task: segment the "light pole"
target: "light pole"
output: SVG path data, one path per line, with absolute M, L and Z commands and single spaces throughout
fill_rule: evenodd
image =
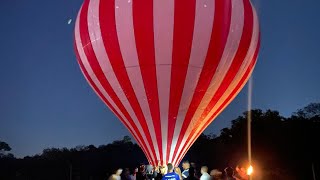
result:
M 247 170 L 247 175 L 248 175 L 250 180 L 252 179 L 252 176 L 251 176 L 253 172 L 252 161 L 251 144 L 251 123 L 252 119 L 251 116 L 252 98 L 252 78 L 249 79 L 248 88 L 248 105 L 247 124 L 247 134 L 248 156 L 249 166 Z

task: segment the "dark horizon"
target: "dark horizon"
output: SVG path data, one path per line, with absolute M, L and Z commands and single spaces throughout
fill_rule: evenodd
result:
M 126 134 L 120 137 L 110 140 L 110 142 L 107 142 L 103 144 L 80 144 L 72 146 L 67 146 L 69 147 L 64 146 L 59 147 L 53 146 L 44 147 L 40 152 L 33 154 L 29 154 L 22 156 L 16 156 L 18 155 L 11 152 L 14 152 L 14 149 L 10 151 L 17 159 L 22 159 L 26 157 L 32 157 L 37 155 L 41 155 L 43 152 L 43 150 L 53 148 L 57 148 L 61 149 L 66 148 L 70 149 L 75 148 L 81 146 L 88 146 L 93 145 L 97 148 L 100 146 L 106 145 L 116 141 L 122 140 L 123 137 L 128 136 L 129 136 L 134 144 L 138 144 L 137 143 L 129 132 Z M 230 128 L 231 123 L 230 125 L 221 128 L 218 132 L 218 133 L 211 132 L 207 129 L 210 129 L 208 128 L 203 132 L 203 134 L 208 135 L 213 135 L 220 136 L 221 130 L 224 128 Z M 310 104 L 308 104 L 303 107 L 300 108 L 293 112 L 288 116 L 283 116 L 279 111 L 280 116 L 281 116 L 285 118 L 289 118 L 295 115 L 294 114 L 294 113 L 301 109 L 305 107 Z M 256 110 L 258 109 L 264 111 L 270 110 L 273 111 L 278 111 L 274 109 L 265 109 L 253 108 L 250 110 Z M 238 116 L 242 116 L 244 112 L 248 111 L 247 110 L 238 115 Z M 230 122 L 233 120 L 238 119 L 236 118 L 232 119 L 231 118 Z M 6 142 L 9 143 L 10 146 L 10 142 Z
M 108 109 L 95 94 L 84 78 L 79 68 L 74 54 L 73 43 L 74 20 L 83 0 L 78 0 L 67 2 L 62 0 L 52 1 L 33 0 L 20 2 L 12 0 L 0 1 L 1 38 L 2 42 L 0 46 L 0 81 L 1 85 L 0 102 L 0 140 L 9 143 L 15 156 L 20 157 L 41 153 L 44 148 L 51 147 L 74 147 L 78 145 L 99 145 L 109 143 L 130 133 Z M 253 85 L 252 108 L 278 110 L 282 116 L 289 117 L 291 113 L 313 102 L 320 102 L 320 85 L 319 81 L 320 67 L 318 48 L 320 25 L 320 21 L 315 21 L 318 14 L 319 1 L 312 0 L 300 1 L 287 0 L 281 1 L 272 0 L 268 1 L 254 0 L 259 14 L 261 29 L 261 48 L 259 58 L 253 74 Z M 204 132 L 218 134 L 222 128 L 231 126 L 230 120 L 237 118 L 243 112 L 247 110 L 247 85 L 236 98 Z M 71 18 L 73 22 L 69 25 L 67 21 Z

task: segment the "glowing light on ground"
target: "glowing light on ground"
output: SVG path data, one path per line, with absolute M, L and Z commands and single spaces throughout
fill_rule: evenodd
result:
M 250 175 L 248 176 L 252 175 L 253 171 L 253 167 L 250 165 L 247 170 L 247 175 Z

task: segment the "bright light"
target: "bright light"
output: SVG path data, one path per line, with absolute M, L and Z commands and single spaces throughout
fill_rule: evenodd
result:
M 250 176 L 253 172 L 253 167 L 250 165 L 247 170 L 247 175 L 249 175 Z
M 71 24 L 72 20 L 73 19 L 69 19 L 68 22 L 69 26 Z

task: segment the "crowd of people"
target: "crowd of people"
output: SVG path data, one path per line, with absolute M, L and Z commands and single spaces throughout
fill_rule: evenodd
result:
M 236 167 L 234 170 L 232 167 L 228 167 L 221 171 L 217 169 L 214 169 L 209 172 L 208 166 L 202 166 L 199 171 L 194 163 L 189 163 L 189 161 L 183 161 L 182 165 L 183 171 L 178 167 L 174 167 L 173 164 L 169 163 L 165 166 L 158 165 L 154 167 L 150 165 L 141 165 L 137 168 L 132 171 L 129 169 L 117 169 L 114 174 L 111 175 L 108 180 L 247 180 L 249 179 L 244 168 Z

